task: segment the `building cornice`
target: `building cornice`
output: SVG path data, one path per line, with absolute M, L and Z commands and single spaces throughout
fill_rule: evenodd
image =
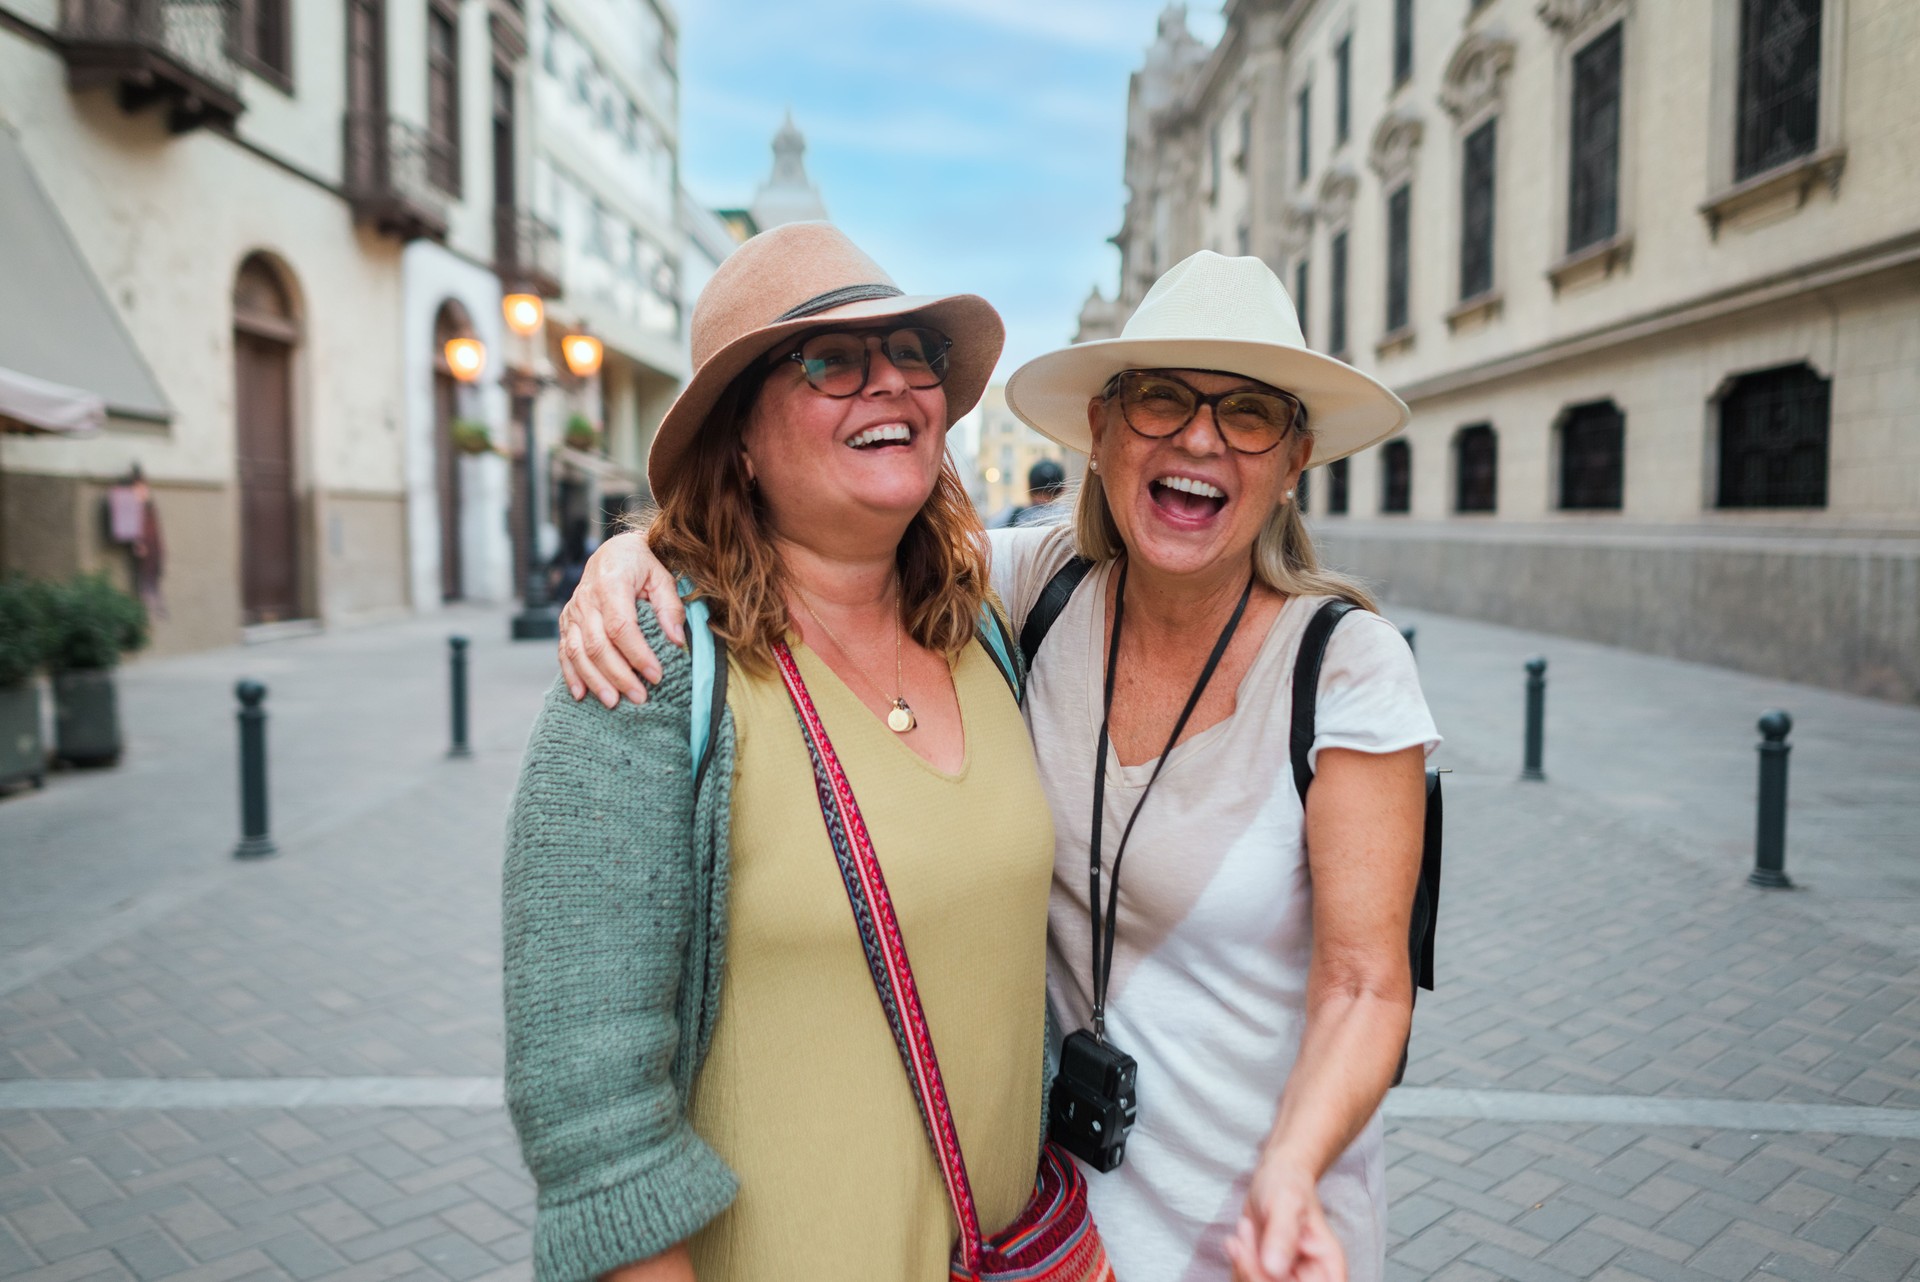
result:
M 1399 386 L 1395 390 L 1408 403 L 1480 388 L 1611 349 L 1802 297 L 1809 292 L 1846 285 L 1888 272 L 1920 265 L 1920 230 L 1908 232 L 1724 289 L 1627 317 L 1562 339 Z

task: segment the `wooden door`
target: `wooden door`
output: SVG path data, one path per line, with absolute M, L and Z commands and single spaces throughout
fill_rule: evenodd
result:
M 460 516 L 461 503 L 459 462 L 460 454 L 453 441 L 452 427 L 457 411 L 457 382 L 450 373 L 440 369 L 434 373 L 435 451 L 435 470 L 440 536 L 441 591 L 443 602 L 463 599 L 463 570 L 461 557 Z
M 244 622 L 254 624 L 300 617 L 299 567 L 300 563 L 299 516 L 294 469 L 291 382 L 292 351 L 289 343 L 236 329 L 235 342 L 238 477 L 241 509 L 241 556 Z

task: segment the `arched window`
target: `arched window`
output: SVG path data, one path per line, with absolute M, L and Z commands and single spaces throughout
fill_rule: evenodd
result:
M 1720 400 L 1719 414 L 1718 506 L 1722 508 L 1825 507 L 1827 500 L 1831 383 L 1803 363 L 1744 375 L 1732 381 Z
M 1624 447 L 1624 413 L 1611 400 L 1573 406 L 1563 414 L 1559 443 L 1559 507 L 1564 510 L 1619 510 L 1623 501 Z
M 260 254 L 246 259 L 236 277 L 232 296 L 235 375 L 235 446 L 240 509 L 240 548 L 243 618 L 248 625 L 302 617 L 300 510 L 297 488 L 293 408 L 293 352 L 300 336 L 289 291 L 277 267 Z
M 1494 512 L 1497 506 L 1497 439 L 1492 425 L 1478 424 L 1461 429 L 1455 440 L 1455 511 L 1462 513 Z
M 1410 444 L 1401 438 L 1387 442 L 1382 448 L 1382 485 L 1380 509 L 1382 513 L 1406 513 L 1410 511 L 1411 484 L 1411 456 Z

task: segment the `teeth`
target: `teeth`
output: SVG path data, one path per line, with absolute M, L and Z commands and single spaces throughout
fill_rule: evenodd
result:
M 905 424 L 885 424 L 868 429 L 849 439 L 847 443 L 850 447 L 859 448 L 879 443 L 911 443 L 911 431 Z
M 1224 491 L 1203 481 L 1180 476 L 1166 476 L 1158 479 L 1157 483 L 1167 488 L 1209 498 L 1226 498 Z

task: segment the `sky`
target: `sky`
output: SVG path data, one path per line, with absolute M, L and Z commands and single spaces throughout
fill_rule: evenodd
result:
M 1003 379 L 1023 361 L 1071 341 L 1080 307 L 1095 284 L 1113 295 L 1119 256 L 1107 240 L 1120 226 L 1125 195 L 1122 172 L 1128 79 L 1153 39 L 1163 0 L 680 0 L 681 166 L 683 185 L 709 208 L 745 207 L 771 168 L 770 140 L 789 108 L 808 142 L 806 165 L 834 221 L 911 293 L 979 292 L 996 306 L 1008 322 L 1008 344 L 997 376 Z M 1189 25 L 1203 41 L 1216 39 L 1221 27 L 1216 0 L 1194 0 Z

